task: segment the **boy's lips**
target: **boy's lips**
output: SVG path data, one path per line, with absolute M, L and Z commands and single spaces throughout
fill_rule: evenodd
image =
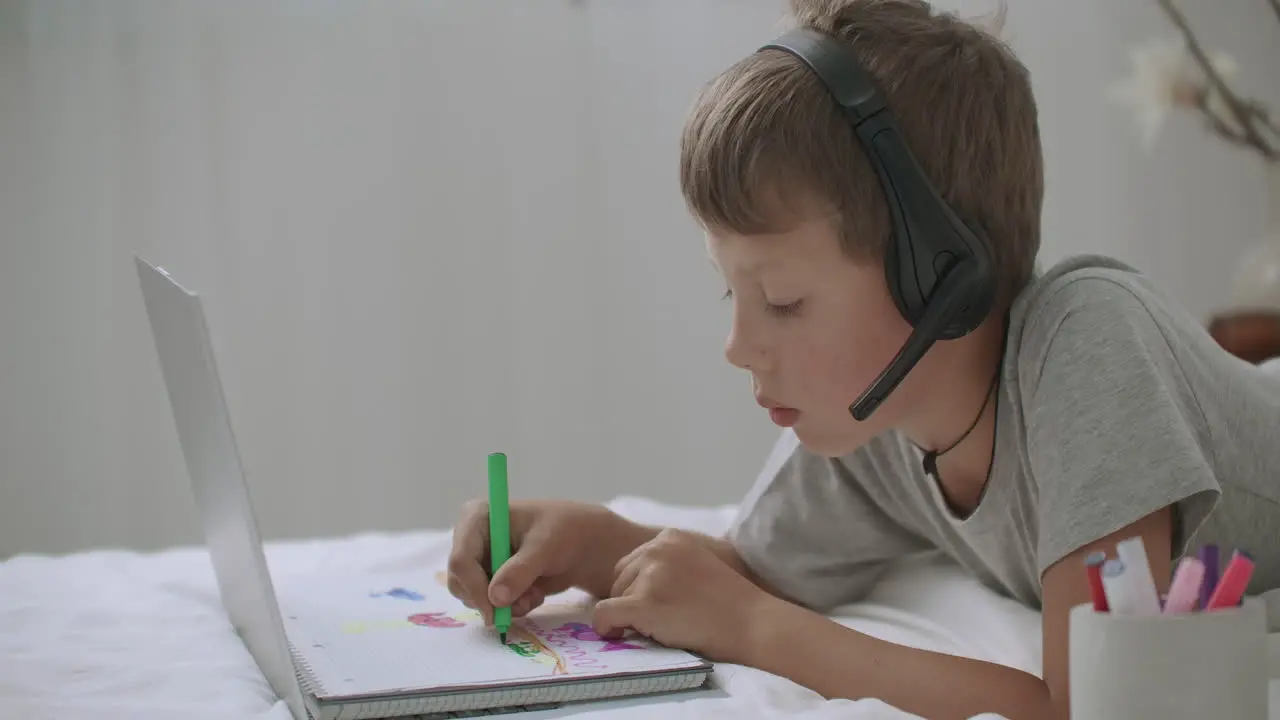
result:
M 793 426 L 797 422 L 800 412 L 796 409 L 783 406 L 772 400 L 763 396 L 756 396 L 758 404 L 767 409 L 771 421 L 777 425 L 785 428 Z

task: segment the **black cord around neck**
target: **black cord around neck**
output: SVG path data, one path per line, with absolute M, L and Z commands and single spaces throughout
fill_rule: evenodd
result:
M 956 447 L 968 437 L 979 423 L 982 418 L 999 381 L 1004 358 L 1002 353 L 982 405 L 979 411 L 971 424 L 958 439 L 946 448 L 940 451 L 932 450 L 925 452 L 922 461 L 922 466 L 926 474 L 938 479 L 937 460 Z

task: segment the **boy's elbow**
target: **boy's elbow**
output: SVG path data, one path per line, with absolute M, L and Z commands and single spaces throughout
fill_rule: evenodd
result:
M 1069 692 L 1065 687 L 1058 691 L 1046 685 L 1046 701 L 1047 707 L 1044 712 L 1038 715 L 1046 720 L 1070 720 L 1070 702 Z

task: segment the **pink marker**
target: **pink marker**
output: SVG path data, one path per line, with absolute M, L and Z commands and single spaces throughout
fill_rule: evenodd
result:
M 1223 571 L 1222 576 L 1213 594 L 1204 610 L 1215 610 L 1234 607 L 1239 605 L 1245 593 L 1254 568 L 1254 564 L 1247 554 L 1240 551 L 1235 551 L 1229 563 Z
M 1200 590 L 1205 574 L 1204 564 L 1197 557 L 1187 556 L 1180 561 L 1172 581 L 1163 610 L 1163 614 L 1179 614 L 1192 612 L 1195 608 L 1199 598 Z

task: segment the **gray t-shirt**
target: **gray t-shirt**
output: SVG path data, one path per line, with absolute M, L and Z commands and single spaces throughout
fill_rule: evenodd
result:
M 816 456 L 797 444 L 772 473 L 763 474 L 744 502 L 729 536 L 746 563 L 763 579 L 799 603 L 822 611 L 862 597 L 888 560 L 920 550 L 941 549 L 987 585 L 1031 607 L 1040 608 L 1042 573 L 1062 557 L 1163 507 L 1176 504 L 1175 557 L 1206 543 L 1251 552 L 1257 565 L 1250 592 L 1280 587 L 1280 375 L 1231 357 L 1208 336 L 1201 323 L 1158 292 L 1135 270 L 1113 260 L 1091 256 L 1071 259 L 1034 278 L 1011 309 L 1009 332 L 998 396 L 994 461 L 980 505 L 966 518 L 954 515 L 932 478 L 922 472 L 922 451 L 898 432 L 886 433 L 852 454 L 836 459 Z

